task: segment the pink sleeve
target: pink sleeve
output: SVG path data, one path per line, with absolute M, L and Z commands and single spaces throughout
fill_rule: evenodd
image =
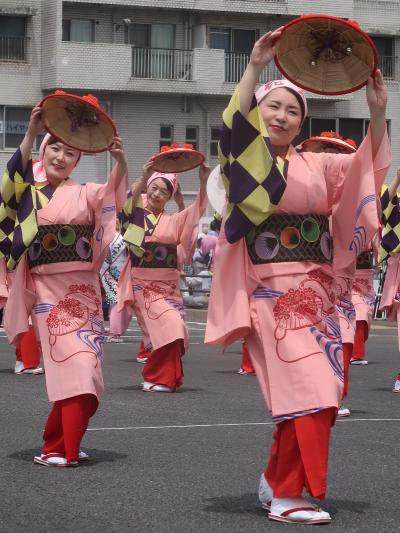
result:
M 387 134 L 383 137 L 377 153 L 373 157 L 370 132 L 369 131 L 356 153 L 349 155 L 338 155 L 324 154 L 325 170 L 325 176 L 328 186 L 332 191 L 332 227 L 334 246 L 334 269 L 337 271 L 346 270 L 354 273 L 356 258 L 366 247 L 378 230 L 380 224 L 378 207 L 379 193 L 384 179 L 391 162 L 391 155 L 390 146 Z
M 373 182 L 375 186 L 375 194 L 379 195 L 386 174 L 391 162 L 391 152 L 389 139 L 386 132 L 383 137 L 379 148 L 374 158 L 372 153 L 370 129 L 369 128 L 366 136 L 355 153 L 351 154 L 322 154 L 324 162 L 325 179 L 332 198 L 332 204 L 338 204 L 342 196 L 345 182 L 348 178 L 352 180 L 362 181 L 371 177 L 373 172 Z M 368 178 L 364 177 L 368 174 Z
M 201 202 L 199 193 L 195 201 L 192 205 L 180 212 L 173 215 L 171 221 L 174 225 L 175 237 L 176 242 L 181 245 L 182 249 L 181 251 L 185 258 L 185 262 L 190 262 L 194 251 L 197 240 L 199 222 L 206 209 L 208 200 L 206 194 Z
M 89 183 L 85 185 L 87 202 L 89 207 L 94 213 L 95 232 L 94 233 L 94 269 L 100 269 L 103 262 L 109 246 L 115 234 L 116 218 L 123 206 L 126 200 L 127 182 L 127 172 L 122 172 L 118 164 L 116 164 L 113 169 L 106 184 Z

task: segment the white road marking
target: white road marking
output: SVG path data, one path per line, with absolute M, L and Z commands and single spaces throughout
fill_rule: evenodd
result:
M 179 425 L 161 426 L 139 426 L 117 427 L 95 428 L 88 428 L 88 431 L 109 431 L 136 430 L 159 429 L 179 429 L 202 428 L 225 427 L 236 427 L 259 426 L 270 426 L 276 424 L 273 422 L 250 422 L 248 423 L 228 423 L 206 424 Z M 352 418 L 348 418 L 344 419 L 337 419 L 337 422 L 352 422 L 369 421 L 367 422 L 376 421 L 400 421 L 400 418 L 362 418 L 358 419 Z

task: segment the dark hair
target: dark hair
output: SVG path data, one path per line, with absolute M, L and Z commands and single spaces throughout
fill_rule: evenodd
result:
M 209 229 L 212 231 L 219 232 L 221 229 L 221 225 L 222 221 L 214 218 L 210 223 L 209 225 Z
M 46 142 L 46 146 L 49 145 L 54 144 L 62 141 L 58 140 L 55 136 L 51 135 L 47 143 Z
M 164 178 L 160 177 L 166 186 L 170 194 L 170 198 L 172 195 L 173 191 L 173 187 L 172 183 L 168 180 Z
M 305 118 L 305 108 L 304 103 L 300 95 L 294 90 L 289 87 L 282 87 L 294 95 L 299 104 L 301 111 L 301 115 L 302 117 L 301 122 L 302 124 Z

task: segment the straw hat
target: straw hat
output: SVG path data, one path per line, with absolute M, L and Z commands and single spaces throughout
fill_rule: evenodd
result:
M 319 94 L 334 95 L 352 92 L 357 90 L 366 84 L 369 77 L 374 75 L 377 68 L 377 52 L 374 44 L 368 35 L 362 31 L 356 22 L 325 15 L 310 14 L 302 16 L 290 22 L 283 28 L 281 37 L 278 42 L 275 60 L 277 66 L 284 76 L 303 89 Z
M 115 123 L 100 106 L 96 97 L 92 95 L 80 96 L 60 91 L 56 92 L 44 98 L 41 103 L 42 111 L 42 117 L 46 130 L 65 144 L 80 151 L 93 153 L 105 151 L 110 147 L 116 134 Z
M 345 150 L 350 153 L 356 152 L 357 146 L 354 140 L 350 139 L 344 139 L 341 135 L 331 131 L 329 132 L 323 132 L 318 136 L 313 136 L 309 138 L 304 140 L 301 144 L 301 148 L 304 149 L 305 145 L 312 151 L 312 145 L 315 143 L 320 143 L 334 145 L 339 147 Z
M 205 155 L 193 148 L 193 145 L 189 144 L 179 145 L 174 143 L 170 145 L 162 146 L 160 152 L 154 155 L 150 158 L 154 161 L 153 169 L 159 172 L 170 173 L 178 173 L 191 170 L 201 165 L 205 159 Z

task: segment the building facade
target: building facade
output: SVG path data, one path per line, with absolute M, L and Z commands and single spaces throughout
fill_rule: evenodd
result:
M 0 0 L 0 162 L 3 167 L 25 132 L 32 106 L 47 94 L 59 89 L 80 94 L 93 93 L 114 118 L 125 144 L 131 178 L 138 177 L 146 160 L 164 144 L 189 142 L 206 154 L 211 167 L 217 165 L 216 152 L 222 112 L 247 63 L 253 43 L 262 34 L 283 24 L 304 13 L 319 12 L 356 20 L 372 37 L 377 47 L 380 65 L 388 86 L 389 95 L 388 118 L 393 151 L 393 165 L 389 180 L 400 162 L 400 93 L 400 0 L 338 0 L 334 3 L 326 0 L 99 0 Z M 302 138 L 326 130 L 335 130 L 360 142 L 368 126 L 368 111 L 363 90 L 347 95 L 328 97 L 309 94 L 309 117 L 303 127 Z M 74 177 L 80 181 L 104 181 L 111 164 L 108 154 L 84 155 Z M 182 175 L 181 184 L 188 203 L 197 192 L 197 172 Z M 263 75 L 264 80 L 281 77 L 274 65 L 270 65 Z

